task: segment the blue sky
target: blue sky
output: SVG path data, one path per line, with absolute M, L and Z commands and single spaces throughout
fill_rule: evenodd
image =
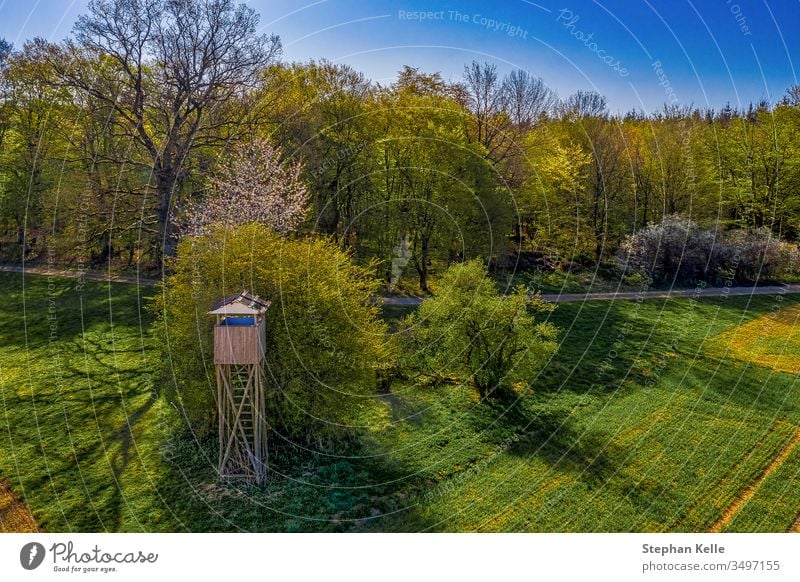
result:
M 521 67 L 543 78 L 563 98 L 578 89 L 594 89 L 606 95 L 613 111 L 658 109 L 665 100 L 717 108 L 729 101 L 735 106 L 764 98 L 778 100 L 789 86 L 800 82 L 800 0 L 540 0 L 468 1 L 321 0 L 251 0 L 247 3 L 260 13 L 263 30 L 281 35 L 286 61 L 325 58 L 351 64 L 374 80 L 387 84 L 404 64 L 441 72 L 446 79 L 459 79 L 465 63 L 474 59 L 495 62 L 503 71 Z M 25 39 L 36 36 L 57 40 L 68 34 L 77 15 L 84 10 L 88 0 L 0 0 L 0 35 L 20 46 Z

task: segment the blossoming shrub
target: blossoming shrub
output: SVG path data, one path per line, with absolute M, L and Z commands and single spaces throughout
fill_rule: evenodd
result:
M 620 259 L 628 270 L 647 276 L 656 284 L 672 283 L 683 284 L 693 284 L 702 281 L 714 284 L 731 283 L 750 283 L 760 281 L 772 281 L 796 278 L 800 267 L 800 254 L 796 245 L 781 241 L 767 227 L 750 231 L 738 229 L 724 232 L 720 229 L 713 230 L 703 230 L 692 220 L 678 216 L 670 216 L 663 219 L 661 223 L 650 225 L 627 237 L 621 247 Z

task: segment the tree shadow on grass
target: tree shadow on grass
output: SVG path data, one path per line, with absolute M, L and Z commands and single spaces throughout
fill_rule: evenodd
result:
M 144 310 L 143 305 L 152 294 L 152 289 L 141 290 L 132 285 L 96 282 L 84 282 L 82 289 L 76 280 L 56 277 L 36 276 L 25 276 L 23 289 L 23 276 L 15 273 L 0 273 L 0 284 L 4 297 L 0 310 L 0 335 L 4 346 L 34 349 L 56 341 L 68 341 L 80 337 L 85 331 L 84 324 L 103 322 L 110 326 L 112 322 L 122 322 L 126 326 L 140 321 L 147 326 L 151 318 Z M 24 313 L 24 322 L 20 319 Z
M 517 491 L 521 499 L 530 492 L 526 481 L 519 482 L 512 473 L 505 472 L 502 458 L 507 455 L 518 459 L 544 461 L 551 469 L 545 473 L 555 478 L 568 472 L 573 479 L 584 482 L 588 489 L 601 490 L 617 469 L 616 454 L 599 435 L 579 431 L 569 422 L 567 413 L 550 413 L 528 416 L 520 409 L 506 415 L 507 439 L 501 442 L 495 442 L 492 453 L 472 464 L 444 477 L 440 481 L 418 484 L 395 514 L 383 516 L 368 526 L 371 531 L 413 532 L 418 531 L 450 531 L 471 530 L 493 517 L 498 509 L 489 498 L 484 500 L 479 491 L 490 491 L 494 487 L 516 491 L 521 482 L 524 488 Z M 499 482 L 485 483 L 486 471 L 499 475 Z M 454 515 L 462 515 L 460 525 L 454 526 Z M 470 515 L 469 525 L 463 525 L 464 515 Z
M 576 429 L 565 414 L 553 413 L 542 413 L 533 418 L 529 428 L 522 437 L 508 448 L 508 454 L 523 458 L 537 457 L 543 460 L 556 472 L 571 472 L 591 487 L 602 487 L 605 482 L 617 469 L 618 465 L 612 458 L 614 450 L 608 441 L 597 434 Z
M 632 302 L 614 302 L 596 301 L 591 303 L 560 305 L 551 316 L 551 321 L 562 329 L 558 351 L 537 378 L 535 389 L 539 392 L 559 392 L 566 391 L 581 394 L 600 394 L 625 390 L 652 383 L 657 375 L 664 372 L 672 363 L 671 359 L 679 349 L 680 336 L 665 334 L 660 317 L 661 305 L 654 302 L 642 305 Z M 668 319 L 671 312 L 664 312 Z
M 696 364 L 685 374 L 686 382 L 692 382 L 705 388 L 702 395 L 702 400 L 734 404 L 746 409 L 755 409 L 762 411 L 770 417 L 780 414 L 786 414 L 800 420 L 800 404 L 798 400 L 800 393 L 800 384 L 797 380 L 797 376 L 729 358 L 720 357 L 708 359 L 700 364 Z
M 364 448 L 358 437 L 340 448 L 322 453 L 309 451 L 287 443 L 271 434 L 269 480 L 262 488 L 240 482 L 220 480 L 216 471 L 216 435 L 195 441 L 186 435 L 178 440 L 169 472 L 165 474 L 159 487 L 172 502 L 177 517 L 189 531 L 304 532 L 334 532 L 357 531 L 397 509 L 403 498 L 398 485 L 408 478 L 409 472 L 393 459 L 375 455 L 376 450 Z
M 44 505 L 48 530 L 113 531 L 135 528 L 136 517 L 130 510 L 126 489 L 131 483 L 138 489 L 138 472 L 145 472 L 134 449 L 142 437 L 146 441 L 157 437 L 147 434 L 153 422 L 153 409 L 159 398 L 152 385 L 148 367 L 140 356 L 142 349 L 106 349 L 104 344 L 88 334 L 71 342 L 59 342 L 55 355 L 34 373 L 33 383 L 18 390 L 7 390 L 4 395 L 9 413 L 11 446 L 16 450 L 27 447 L 27 452 L 18 456 L 25 461 L 19 472 L 29 501 L 37 500 L 35 509 Z M 129 472 L 135 462 L 134 474 Z M 134 502 L 141 506 L 141 498 Z
M 153 430 L 154 408 L 159 400 L 159 393 L 153 382 L 151 370 L 142 354 L 142 347 L 130 348 L 122 347 L 122 343 L 102 340 L 88 333 L 77 341 L 74 363 L 80 363 L 70 367 L 70 374 L 77 379 L 82 376 L 91 389 L 76 398 L 93 408 L 98 444 L 90 457 L 82 460 L 100 467 L 107 466 L 110 470 L 104 480 L 107 486 L 100 516 L 106 529 L 113 531 L 129 528 L 135 523 L 148 517 L 135 515 L 126 487 L 136 481 L 128 473 L 134 463 L 136 473 L 146 471 L 140 463 L 137 439 L 141 441 L 148 430 Z M 148 435 L 151 440 L 157 435 Z

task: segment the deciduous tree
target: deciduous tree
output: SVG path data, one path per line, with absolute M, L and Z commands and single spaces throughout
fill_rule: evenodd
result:
M 280 53 L 280 43 L 277 37 L 257 34 L 258 16 L 254 9 L 230 0 L 91 0 L 86 14 L 80 16 L 74 28 L 74 37 L 57 48 L 51 47 L 53 65 L 62 83 L 109 105 L 116 113 L 113 121 L 119 130 L 148 153 L 156 196 L 156 215 L 164 254 L 171 254 L 174 247 L 170 216 L 174 198 L 181 195 L 191 167 L 193 151 L 217 142 L 224 128 L 238 123 L 241 119 L 214 116 L 214 109 L 226 107 L 226 103 L 257 85 L 262 72 Z M 91 65 L 95 62 L 104 62 L 106 66 L 99 70 Z
M 481 397 L 500 396 L 517 383 L 527 386 L 533 383 L 537 371 L 541 369 L 556 349 L 557 330 L 551 323 L 538 321 L 536 316 L 551 309 L 537 297 L 531 297 L 523 286 L 518 287 L 509 294 L 500 295 L 480 260 L 476 259 L 451 266 L 443 276 L 438 287 L 437 295 L 424 301 L 417 312 L 408 318 L 404 330 L 408 362 L 429 376 L 453 373 L 463 376 L 476 388 Z
M 214 225 L 233 227 L 256 221 L 283 235 L 295 230 L 307 214 L 308 189 L 301 177 L 302 167 L 301 162 L 281 160 L 281 153 L 266 140 L 259 139 L 252 142 L 237 145 L 228 163 L 223 163 L 219 175 L 211 179 L 211 192 L 204 199 L 195 201 L 187 209 L 185 233 L 194 236 L 207 234 Z

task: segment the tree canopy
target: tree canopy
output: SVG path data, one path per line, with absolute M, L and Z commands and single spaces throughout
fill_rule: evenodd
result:
M 54 44 L 37 38 L 18 47 L 0 42 L 0 258 L 9 260 L 50 258 L 59 262 L 158 271 L 167 266 L 181 232 L 175 229 L 193 208 L 226 202 L 225 193 L 249 191 L 272 218 L 278 218 L 271 192 L 286 196 L 285 229 L 327 235 L 388 285 L 425 292 L 452 263 L 481 256 L 492 266 L 511 264 L 523 253 L 547 254 L 555 261 L 594 264 L 612 261 L 628 236 L 676 214 L 706 229 L 768 231 L 792 244 L 800 238 L 800 152 L 794 137 L 800 128 L 799 88 L 795 87 L 774 103 L 761 102 L 742 109 L 703 110 L 671 104 L 656 112 L 612 115 L 604 96 L 585 89 L 560 99 L 533 71 L 502 71 L 492 63 L 468 62 L 462 78 L 450 82 L 436 72 L 405 65 L 391 84 L 375 84 L 350 65 L 322 60 L 288 64 L 280 61 L 281 40 L 258 29 L 258 14 L 233 0 L 93 0 L 67 40 Z M 254 181 L 226 174 L 252 143 L 279 161 L 286 172 Z M 406 248 L 402 273 L 398 273 L 397 247 Z M 307 213 L 296 211 L 307 196 Z M 273 188 L 269 180 L 290 186 Z
M 500 294 L 481 261 L 476 259 L 450 267 L 442 277 L 436 296 L 425 300 L 417 311 L 406 320 L 403 332 L 408 353 L 407 366 L 431 377 L 455 374 L 473 385 L 482 398 L 506 395 L 515 384 L 520 384 L 527 388 L 556 349 L 556 328 L 545 321 L 538 321 L 536 317 L 550 311 L 550 307 L 535 296 L 530 296 L 523 285 L 506 294 Z
M 195 431 L 201 434 L 213 427 L 215 384 L 212 343 L 214 319 L 205 313 L 218 299 L 247 290 L 273 302 L 265 314 L 268 333 L 266 360 L 269 425 L 286 438 L 318 446 L 355 430 L 355 412 L 376 390 L 378 373 L 390 367 L 394 356 L 390 343 L 385 341 L 386 328 L 372 299 L 377 284 L 367 271 L 353 263 L 350 256 L 327 239 L 316 237 L 288 239 L 259 223 L 238 226 L 219 225 L 203 236 L 186 237 L 180 242 L 173 265 L 174 274 L 166 279 L 154 309 L 159 319 L 156 327 L 165 348 L 164 376 L 176 402 Z

